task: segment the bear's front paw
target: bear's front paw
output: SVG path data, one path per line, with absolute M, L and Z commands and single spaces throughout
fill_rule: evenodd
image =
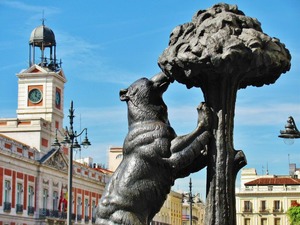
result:
M 210 130 L 211 126 L 212 116 L 210 108 L 209 108 L 205 102 L 201 102 L 197 108 L 198 114 L 198 129 Z

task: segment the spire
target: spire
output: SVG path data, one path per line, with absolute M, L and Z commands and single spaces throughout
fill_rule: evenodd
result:
M 44 24 L 46 19 L 45 19 L 44 15 L 44 11 L 43 9 L 42 16 L 42 20 L 41 18 L 42 24 L 42 26 L 45 26 L 45 24 Z

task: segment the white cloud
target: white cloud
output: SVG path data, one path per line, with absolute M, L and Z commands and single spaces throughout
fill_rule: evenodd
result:
M 1 4 L 11 8 L 25 12 L 30 12 L 30 21 L 35 21 L 38 19 L 42 19 L 43 16 L 45 20 L 48 16 L 53 15 L 59 13 L 60 13 L 60 9 L 56 7 L 51 7 L 47 6 L 47 7 L 34 4 L 28 4 L 20 1 L 2 0 L 0 3 Z
M 32 12 L 42 13 L 43 11 L 47 10 L 47 14 L 51 14 L 56 13 L 60 11 L 58 8 L 54 7 L 49 7 L 39 6 L 35 4 L 27 4 L 23 2 L 19 1 L 3 0 L 1 2 L 0 0 L 0 4 L 5 5 L 8 7 L 23 11 Z
M 16 1 L 6 0 L 2 0 L 1 2 L 0 0 L 0 4 L 2 4 L 12 8 L 24 11 L 37 12 L 37 11 L 41 12 L 42 8 L 42 7 L 34 5 L 23 3 L 25 2 Z

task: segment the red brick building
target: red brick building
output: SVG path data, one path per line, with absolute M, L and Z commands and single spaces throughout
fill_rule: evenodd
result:
M 63 140 L 59 130 L 63 133 L 63 118 L 64 86 L 66 79 L 60 63 L 56 60 L 56 42 L 54 32 L 43 24 L 32 31 L 29 41 L 30 52 L 29 57 L 29 67 L 18 74 L 18 99 L 17 118 L 0 118 L 0 225 L 25 225 L 64 224 L 66 220 L 67 202 L 67 193 L 72 190 L 72 219 L 75 224 L 93 224 L 95 220 L 95 209 L 103 191 L 110 172 L 104 169 L 99 168 L 90 161 L 81 163 L 73 161 L 73 189 L 68 191 L 68 147 L 50 147 L 56 138 Z M 39 61 L 35 60 L 35 56 L 39 57 Z

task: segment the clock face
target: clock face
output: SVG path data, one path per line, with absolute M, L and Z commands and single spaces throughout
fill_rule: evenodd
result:
M 57 107 L 60 107 L 61 100 L 61 96 L 59 91 L 56 91 L 55 98 L 55 103 Z
M 29 100 L 33 103 L 39 103 L 42 99 L 42 93 L 39 89 L 35 88 L 31 90 L 30 91 L 28 95 Z

